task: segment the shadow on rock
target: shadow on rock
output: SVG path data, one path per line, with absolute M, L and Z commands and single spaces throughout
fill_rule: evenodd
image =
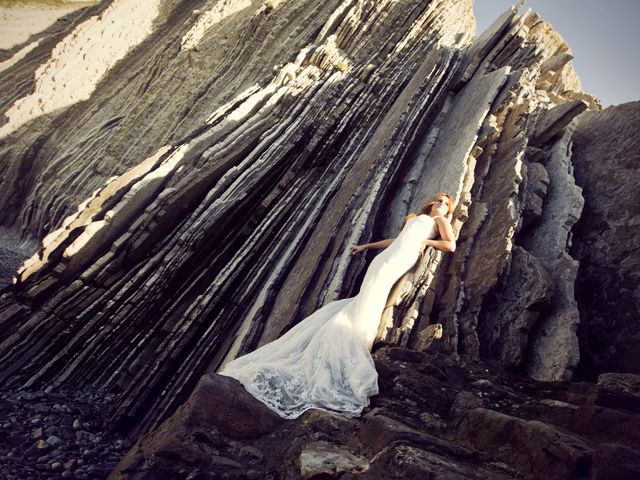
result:
M 134 480 L 168 478 L 220 478 L 219 474 L 225 471 L 225 478 L 259 478 L 263 456 L 261 452 L 236 441 L 258 438 L 276 429 L 284 420 L 250 395 L 238 381 L 229 377 L 215 374 L 203 377 L 190 397 L 180 408 L 155 431 L 144 437 L 132 448 L 110 476 L 111 480 Z

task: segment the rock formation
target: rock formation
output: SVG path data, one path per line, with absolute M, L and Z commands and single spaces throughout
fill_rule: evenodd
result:
M 436 191 L 447 190 L 459 199 L 453 222 L 459 245 L 453 256 L 431 251 L 395 286 L 380 324 L 379 341 L 457 367 L 494 361 L 522 377 L 498 369 L 508 382 L 570 381 L 578 374 L 591 381 L 609 372 L 636 372 L 638 297 L 636 275 L 639 254 L 633 184 L 637 136 L 628 133 L 620 143 L 615 125 L 637 132 L 638 103 L 602 110 L 597 99 L 583 92 L 571 64 L 571 49 L 550 25 L 518 4 L 475 39 L 471 0 L 286 2 L 149 0 L 142 15 L 132 1 L 114 0 L 74 12 L 39 37 L 4 53 L 11 65 L 0 74 L 0 156 L 5 166 L 0 176 L 0 222 L 7 233 L 4 248 L 16 252 L 35 238 L 41 243 L 0 297 L 0 377 L 7 388 L 70 395 L 87 389 L 111 398 L 104 424 L 133 440 L 149 433 L 137 448 L 153 453 L 163 449 L 163 430 L 179 431 L 183 447 L 167 446 L 168 458 L 183 455 L 208 465 L 191 441 L 205 442 L 229 478 L 251 478 L 241 458 L 256 458 L 255 475 L 267 474 L 278 458 L 301 458 L 277 473 L 287 477 L 369 472 L 371 476 L 416 454 L 416 472 L 432 472 L 451 456 L 453 477 L 531 478 L 531 471 L 598 479 L 608 461 L 621 457 L 636 465 L 637 453 L 622 433 L 581 439 L 559 431 L 568 427 L 577 407 L 598 404 L 599 389 L 591 385 L 579 400 L 570 401 L 572 385 L 549 383 L 567 405 L 551 405 L 536 414 L 483 401 L 463 384 L 481 379 L 438 377 L 448 394 L 432 393 L 436 385 L 420 378 L 389 383 L 399 410 L 417 408 L 423 414 L 403 414 L 400 427 L 370 411 L 363 420 L 347 421 L 315 413 L 260 434 L 286 436 L 306 428 L 326 432 L 290 450 L 275 450 L 264 460 L 265 442 L 239 446 L 236 433 L 206 430 L 209 421 L 222 428 L 201 403 L 203 386 L 224 362 L 273 339 L 326 302 L 354 294 L 371 255 L 351 256 L 350 245 L 395 235 L 403 216 Z M 329 444 L 335 421 L 371 430 L 369 439 L 350 449 L 351 436 Z M 551 462 L 510 437 L 515 432 L 552 444 L 560 460 Z M 420 453 L 400 441 L 385 450 L 375 438 L 379 428 L 393 432 L 426 431 L 389 437 L 420 439 Z M 477 433 L 490 423 L 496 451 L 477 443 Z M 518 461 L 514 471 L 485 463 L 476 473 L 478 454 L 495 462 Z M 122 467 L 118 475 L 151 467 L 139 459 Z M 437 395 L 438 405 L 416 400 L 408 391 Z M 527 383 L 540 391 L 534 403 L 546 405 L 543 383 Z M 129 32 L 107 48 L 99 48 L 115 32 Z M 632 416 L 635 403 L 630 399 L 620 415 Z M 637 390 L 613 396 L 636 399 Z M 433 415 L 447 414 L 437 429 Z M 545 424 L 555 411 L 562 419 Z M 601 182 L 614 169 L 618 178 Z
M 640 155 L 640 144 L 637 133 L 640 128 L 640 102 L 633 102 L 596 112 L 587 112 L 580 117 L 578 128 L 573 138 L 573 151 L 572 158 L 576 180 L 583 188 L 585 207 L 582 215 L 574 230 L 574 240 L 571 252 L 580 263 L 576 285 L 576 297 L 580 311 L 581 322 L 578 326 L 578 334 L 581 345 L 581 374 L 590 377 L 608 371 L 620 371 L 640 373 L 640 364 L 636 361 L 640 354 L 640 338 L 638 277 L 640 270 L 638 251 L 640 240 L 637 226 L 640 220 L 640 193 L 635 185 Z
M 311 411 L 293 421 L 282 421 L 251 396 L 233 379 L 218 375 L 204 377 L 189 400 L 156 431 L 140 440 L 129 452 L 109 478 L 134 480 L 164 478 L 273 478 L 435 479 L 494 480 L 531 478 L 594 479 L 633 479 L 640 465 L 638 428 L 640 424 L 638 384 L 629 385 L 630 375 L 602 375 L 596 384 L 538 382 L 525 377 L 506 374 L 475 362 L 464 364 L 455 363 L 451 356 L 426 354 L 399 347 L 386 347 L 375 353 L 381 391 L 362 418 L 350 419 L 320 411 Z M 239 421 L 237 411 L 241 412 L 247 421 Z M 219 395 L 220 391 L 228 392 L 223 400 Z

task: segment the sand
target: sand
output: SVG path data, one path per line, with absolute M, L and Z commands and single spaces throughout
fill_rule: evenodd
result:
M 57 19 L 79 8 L 86 6 L 86 2 L 79 2 L 76 4 L 71 3 L 66 5 L 60 6 L 45 4 L 34 4 L 11 7 L 0 7 L 0 49 L 8 49 L 27 41 L 31 35 L 43 31 L 53 24 Z

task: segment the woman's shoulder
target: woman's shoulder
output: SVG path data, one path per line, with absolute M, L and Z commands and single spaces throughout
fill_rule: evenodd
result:
M 436 216 L 438 217 L 433 217 L 434 221 L 438 224 L 447 223 L 447 224 L 451 224 L 451 223 L 450 219 L 446 216 Z

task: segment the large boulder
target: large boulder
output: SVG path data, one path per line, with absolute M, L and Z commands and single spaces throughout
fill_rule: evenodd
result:
M 216 472 L 231 472 L 240 476 L 262 462 L 263 455 L 259 450 L 240 446 L 232 440 L 244 440 L 260 437 L 276 429 L 283 421 L 279 416 L 249 394 L 236 379 L 220 375 L 212 375 L 203 377 L 188 400 L 154 432 L 143 437 L 125 456 L 111 475 L 109 479 L 142 479 L 173 478 L 181 472 L 200 469 L 213 475 L 206 478 L 216 478 Z

